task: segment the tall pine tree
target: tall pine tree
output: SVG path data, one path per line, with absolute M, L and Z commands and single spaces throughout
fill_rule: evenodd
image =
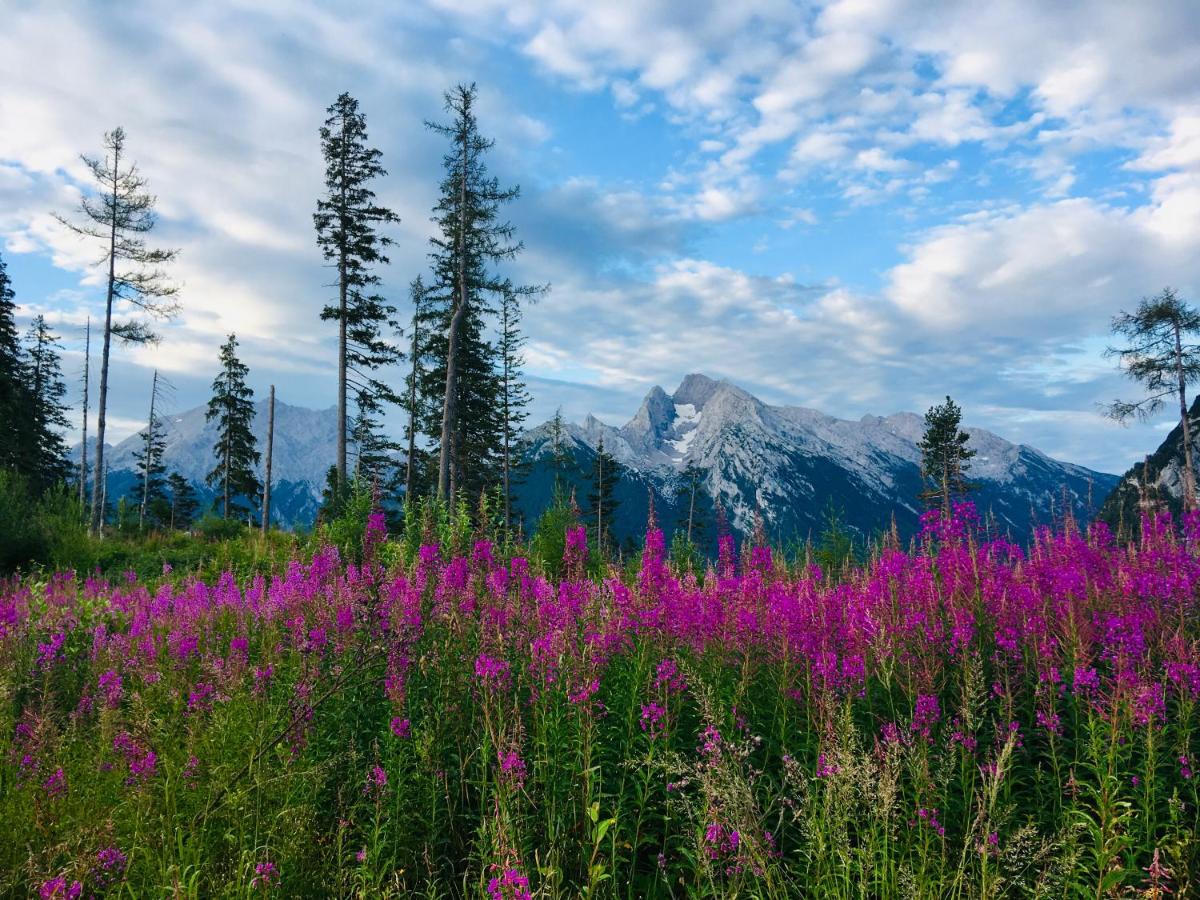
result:
M 22 411 L 25 394 L 22 353 L 15 316 L 15 295 L 4 259 L 0 256 L 0 467 L 16 468 L 24 441 L 22 437 L 22 426 L 25 420 Z
M 66 481 L 72 471 L 63 434 L 68 425 L 64 401 L 66 388 L 62 378 L 58 339 L 50 330 L 41 314 L 33 321 L 26 337 L 23 366 L 27 396 L 21 413 L 23 438 L 22 462 L 20 468 L 35 491 L 41 492 Z
M 459 85 L 445 94 L 445 111 L 451 115 L 450 124 L 426 123 L 429 128 L 449 139 L 451 147 L 443 159 L 445 172 L 434 214 L 436 229 L 432 242 L 433 281 L 427 297 L 434 326 L 428 329 L 431 363 L 424 378 L 426 396 L 441 399 L 427 427 L 438 454 L 437 494 L 445 498 L 461 493 L 472 497 L 496 483 L 503 453 L 504 425 L 500 402 L 499 351 L 487 335 L 486 318 L 497 314 L 506 296 L 519 300 L 543 289 L 513 284 L 493 271 L 497 263 L 514 258 L 522 249 L 511 224 L 499 218 L 501 207 L 519 196 L 519 188 L 501 188 L 497 179 L 488 175 L 484 155 L 494 143 L 480 135 L 474 109 L 477 94 L 475 85 Z
M 218 439 L 214 446 L 217 465 L 207 476 L 206 482 L 220 491 L 223 517 L 247 515 L 252 512 L 260 491 L 256 470 L 260 458 L 252 428 L 254 414 L 253 391 L 244 383 L 249 369 L 237 358 L 237 337 L 232 333 L 220 351 L 221 370 L 212 384 L 213 395 L 208 404 L 206 419 L 218 421 Z
M 348 407 L 351 392 L 365 391 L 373 397 L 395 403 L 400 402 L 392 390 L 374 375 L 379 368 L 403 358 L 397 348 L 382 338 L 383 325 L 391 325 L 395 309 L 373 290 L 381 282 L 372 267 L 389 262 L 383 251 L 393 240 L 377 231 L 379 226 L 400 221 L 393 211 L 377 203 L 369 183 L 387 173 L 380 163 L 382 152 L 368 146 L 367 124 L 356 99 L 343 92 L 328 109 L 328 117 L 319 134 L 325 166 L 326 195 L 319 200 L 313 219 L 323 257 L 337 271 L 337 304 L 324 307 L 320 318 L 338 323 L 338 374 L 336 471 L 340 486 L 344 486 L 347 475 L 347 444 L 350 426 Z
M 139 173 L 136 164 L 125 160 L 125 132 L 119 127 L 104 135 L 105 156 L 103 160 L 82 156 L 97 185 L 96 196 L 83 196 L 80 207 L 82 223 L 73 223 L 62 217 L 58 220 L 78 235 L 96 240 L 105 248 L 98 263 L 107 267 L 105 312 L 100 368 L 94 472 L 91 519 L 92 532 L 100 532 L 104 520 L 102 479 L 98 474 L 105 472 L 104 455 L 111 337 L 115 336 L 124 342 L 143 343 L 155 341 L 156 336 L 145 319 L 113 322 L 114 306 L 119 303 L 157 319 L 169 318 L 177 312 L 177 287 L 169 282 L 162 267 L 174 259 L 179 251 L 149 248 L 143 236 L 155 226 L 155 196 L 146 191 L 147 182 Z

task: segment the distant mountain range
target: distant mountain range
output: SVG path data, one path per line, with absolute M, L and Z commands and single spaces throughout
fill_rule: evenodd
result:
M 273 465 L 272 521 L 283 528 L 312 524 L 325 485 L 326 473 L 336 456 L 336 408 L 315 410 L 283 403 L 276 400 Z M 203 510 L 212 502 L 216 493 L 205 485 L 205 478 L 215 465 L 213 448 L 217 441 L 217 423 L 206 421 L 206 407 L 200 407 L 163 417 L 165 447 L 163 460 L 168 472 L 177 472 L 195 485 Z M 105 455 L 109 470 L 108 495 L 111 503 L 132 494 L 136 480 L 135 452 L 143 446 L 144 430 L 107 449 Z M 266 449 L 267 400 L 260 400 L 255 405 L 254 431 L 260 452 Z M 76 444 L 72 458 L 78 459 L 79 448 Z
M 706 495 L 723 506 L 731 526 L 742 534 L 751 531 L 757 511 L 770 535 L 783 540 L 819 535 L 825 529 L 827 511 L 836 508 L 844 525 L 864 535 L 895 525 L 906 535 L 916 529 L 921 511 L 920 442 L 924 428 L 923 417 L 908 413 L 846 421 L 803 407 L 768 405 L 731 383 L 692 373 L 669 395 L 658 386 L 650 391 L 632 420 L 617 429 L 593 417 L 565 426 L 578 467 L 589 468 L 600 441 L 634 476 L 625 498 L 631 502 L 617 531 L 634 531 L 644 525 L 648 489 L 667 525 L 684 516 L 678 496 L 682 471 L 690 462 L 703 470 Z M 1029 538 L 1036 525 L 1060 521 L 1067 505 L 1078 520 L 1088 521 L 1118 481 L 1118 477 L 1055 460 L 1029 446 L 1013 444 L 984 429 L 967 427 L 974 456 L 968 475 L 979 486 L 972 496 L 981 514 L 992 516 L 998 529 L 1021 541 Z M 528 433 L 534 469 L 529 481 L 540 502 L 545 496 L 551 455 L 551 430 L 548 422 Z
M 781 540 L 820 535 L 829 509 L 837 509 L 844 525 L 864 535 L 895 525 L 904 533 L 912 533 L 919 519 L 921 417 L 908 412 L 847 422 L 803 407 L 768 405 L 731 383 L 692 373 L 670 394 L 653 387 L 631 421 L 616 428 L 589 415 L 581 424 L 567 423 L 564 449 L 571 462 L 565 480 L 583 507 L 591 468 L 600 440 L 627 470 L 617 489 L 617 538 L 640 535 L 652 497 L 660 520 L 669 529 L 687 514 L 679 494 L 684 466 L 694 464 L 702 470 L 705 493 L 698 510 L 710 536 L 717 502 L 735 531 L 749 533 L 758 512 L 768 533 Z M 1027 540 L 1035 526 L 1060 520 L 1067 505 L 1079 520 L 1088 520 L 1120 479 L 1053 459 L 1031 447 L 1011 443 L 983 429 L 967 428 L 976 454 L 969 475 L 979 486 L 973 497 L 979 509 L 1016 540 Z M 274 519 L 284 527 L 312 522 L 336 446 L 335 409 L 313 410 L 276 402 Z M 213 465 L 214 424 L 205 422 L 203 406 L 167 418 L 165 464 L 199 486 Z M 549 422 L 527 431 L 523 451 L 529 466 L 517 490 L 517 505 L 530 527 L 550 499 L 555 481 Z M 131 491 L 134 479 L 134 452 L 142 439 L 134 434 L 109 451 L 111 499 Z M 263 444 L 266 418 L 264 400 L 256 405 L 255 430 Z

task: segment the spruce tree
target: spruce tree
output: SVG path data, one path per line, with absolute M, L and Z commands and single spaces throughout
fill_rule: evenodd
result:
M 353 431 L 355 450 L 354 478 L 364 478 L 385 496 L 390 496 L 398 490 L 399 472 L 396 457 L 399 445 L 382 432 L 379 416 L 382 412 L 382 405 L 377 397 L 368 391 L 360 389 L 356 394 L 356 413 L 353 423 Z
M 229 518 L 232 512 L 239 517 L 252 512 L 260 491 L 260 484 L 255 470 L 260 458 L 252 428 L 254 414 L 253 391 L 244 383 L 249 370 L 238 358 L 236 353 L 238 342 L 232 333 L 220 351 L 221 370 L 212 383 L 213 395 L 208 404 L 206 419 L 218 421 L 218 439 L 214 446 L 217 465 L 207 476 L 206 483 L 220 491 L 223 518 Z
M 407 414 L 406 440 L 405 487 L 406 502 L 414 501 L 417 496 L 428 493 L 432 482 L 428 476 L 429 456 L 419 445 L 417 438 L 425 422 L 430 420 L 428 392 L 423 388 L 423 378 L 431 346 L 427 330 L 434 326 L 428 299 L 428 291 L 419 275 L 410 284 L 410 295 L 413 305 L 410 333 L 410 371 L 405 381 L 404 409 Z
M 78 224 L 58 216 L 58 220 L 76 234 L 99 241 L 105 249 L 98 263 L 107 267 L 105 312 L 100 367 L 94 473 L 91 520 L 92 532 L 100 532 L 104 518 L 102 480 L 98 475 L 107 471 L 104 460 L 110 346 L 113 335 L 123 342 L 141 344 L 158 340 L 145 318 L 114 322 L 114 305 L 121 304 L 161 320 L 177 313 L 177 287 L 169 282 L 162 267 L 176 258 L 178 250 L 149 249 L 143 236 L 155 226 L 155 196 L 146 191 L 146 181 L 139 173 L 136 164 L 125 161 L 125 132 L 119 127 L 104 135 L 105 159 L 81 157 L 98 185 L 97 196 L 83 196 L 80 207 L 82 223 Z
M 173 472 L 168 475 L 166 480 L 170 495 L 169 526 L 171 530 L 187 530 L 195 519 L 198 509 L 198 503 L 195 491 L 190 482 L 177 472 Z
M 488 175 L 484 155 L 494 143 L 480 135 L 474 109 L 477 94 L 475 85 L 459 85 L 445 94 L 445 109 L 452 119 L 449 124 L 426 122 L 426 126 L 449 139 L 451 146 L 443 160 L 445 174 L 440 187 L 441 195 L 433 211 L 436 232 L 432 238 L 433 281 L 428 298 L 437 327 L 430 329 L 432 362 L 424 379 L 427 395 L 440 398 L 440 419 L 431 430 L 438 456 L 437 494 L 442 498 L 461 492 L 472 497 L 496 482 L 503 452 L 504 419 L 499 409 L 499 351 L 487 337 L 486 318 L 497 314 L 504 298 L 510 295 L 518 301 L 543 289 L 513 284 L 493 271 L 497 263 L 514 258 L 522 249 L 511 223 L 499 219 L 500 207 L 518 197 L 519 187 L 501 189 L 497 179 Z
M 72 470 L 63 434 L 68 425 L 64 401 L 66 388 L 62 378 L 58 339 L 49 328 L 40 314 L 33 321 L 26 337 L 24 366 L 27 400 L 22 411 L 24 440 L 21 470 L 34 490 L 40 493 L 67 480 Z
M 399 222 L 394 212 L 378 203 L 369 183 L 387 173 L 380 163 L 382 152 L 368 146 L 367 124 L 356 99 L 343 92 L 327 110 L 329 115 L 319 132 L 325 167 L 325 196 L 319 200 L 313 219 L 319 245 L 327 262 L 337 271 L 337 303 L 323 308 L 320 318 L 338 323 L 337 477 L 344 486 L 347 475 L 347 446 L 350 425 L 347 406 L 352 388 L 396 404 L 400 400 L 374 373 L 381 367 L 401 360 L 400 351 L 382 338 L 383 325 L 392 325 L 395 308 L 373 290 L 380 282 L 372 267 L 389 263 L 383 251 L 393 240 L 377 231 L 379 226 Z
M 949 517 L 953 500 L 962 497 L 975 486 L 965 479 L 970 460 L 977 452 L 968 448 L 969 435 L 960 429 L 962 411 L 947 395 L 945 403 L 930 408 L 925 415 L 925 432 L 919 445 L 922 455 L 922 474 L 928 488 L 920 495 L 931 507 L 940 506 L 944 515 Z
M 602 559 L 611 551 L 612 539 L 612 530 L 616 509 L 619 504 L 615 496 L 615 489 L 622 476 L 623 468 L 613 455 L 606 450 L 601 437 L 597 446 L 592 468 L 590 489 L 586 499 L 588 504 L 586 518 L 593 542 Z
M 23 376 L 23 356 L 15 316 L 15 295 L 4 259 L 0 256 L 0 467 L 16 468 L 24 441 L 22 427 L 26 420 L 22 413 L 26 392 Z
M 524 359 L 522 349 L 526 340 L 520 329 L 522 309 L 519 297 L 506 292 L 501 302 L 498 344 L 500 363 L 500 398 L 502 414 L 502 479 L 504 523 L 506 530 L 512 523 L 513 484 L 523 473 L 525 467 L 517 451 L 523 424 L 528 418 L 528 408 L 531 398 L 523 379 Z
M 144 529 L 147 519 L 153 524 L 163 524 L 169 508 L 164 490 L 165 465 L 163 459 L 165 448 L 164 425 L 158 412 L 161 393 L 159 386 L 163 384 L 156 369 L 153 377 L 149 412 L 146 429 L 142 432 L 142 444 L 134 453 L 137 480 L 134 486 L 134 501 L 138 506 L 139 528 Z

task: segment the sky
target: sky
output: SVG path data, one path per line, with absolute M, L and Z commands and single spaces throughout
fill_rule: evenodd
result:
M 727 378 L 769 402 L 809 406 L 843 418 L 926 409 L 949 394 L 964 408 L 965 422 L 1095 469 L 1119 473 L 1161 443 L 1172 417 L 1124 427 L 1104 418 L 1100 404 L 1138 394 L 1104 354 L 1112 316 L 1168 285 L 1200 302 L 1200 11 L 1194 1 L 933 3 L 904 0 L 661 2 L 654 0 L 417 0 L 352 3 L 210 0 L 203 3 L 0 1 L 0 248 L 15 286 L 22 322 L 43 313 L 62 337 L 71 401 L 79 402 L 84 322 L 104 315 L 100 250 L 63 229 L 53 214 L 71 216 L 90 185 L 80 154 L 101 155 L 103 133 L 118 125 L 159 203 L 152 243 L 181 250 L 172 269 L 183 310 L 152 348 L 114 345 L 108 435 L 115 442 L 144 424 L 154 368 L 170 381 L 177 411 L 206 401 L 221 341 L 236 332 L 258 396 L 275 383 L 280 401 L 320 409 L 335 404 L 335 329 L 318 315 L 333 294 L 311 223 L 323 182 L 318 130 L 334 97 L 346 90 L 358 99 L 389 175 L 376 184 L 378 198 L 398 213 L 383 290 L 406 318 L 409 281 L 425 270 L 445 140 L 423 123 L 444 120 L 443 93 L 458 82 L 478 84 L 480 130 L 495 141 L 488 165 L 502 183 L 522 190 L 507 211 L 526 249 L 506 273 L 551 290 L 525 313 L 533 422 L 561 407 L 566 418 L 625 422 L 655 383 L 671 391 L 689 371 Z M 405 424 L 398 410 L 387 423 L 398 434 Z

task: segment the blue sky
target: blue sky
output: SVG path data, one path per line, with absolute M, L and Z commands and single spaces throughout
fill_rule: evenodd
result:
M 691 370 L 731 379 L 769 401 L 812 406 L 842 418 L 926 408 L 948 392 L 965 407 L 967 420 L 1070 461 L 1119 472 L 1159 444 L 1170 418 L 1122 429 L 1102 417 L 1096 404 L 1134 391 L 1103 356 L 1110 316 L 1167 284 L 1200 301 L 1200 19 L 1193 2 L 932 4 L 897 0 L 699 2 L 480 0 L 337 4 L 268 2 L 42 3 L 3 0 L 5 24 L 0 37 L 0 240 L 25 318 L 44 312 L 63 336 L 71 379 L 81 370 L 82 322 L 103 312 L 94 250 L 63 231 L 51 214 L 72 212 L 87 184 L 78 154 L 100 152 L 102 132 L 119 124 L 161 204 L 157 241 L 182 249 L 175 268 L 184 309 L 154 349 L 115 348 L 109 435 L 120 440 L 142 422 L 155 366 L 174 383 L 179 410 L 205 401 L 221 340 L 236 331 L 257 392 L 274 382 L 283 401 L 322 408 L 334 403 L 334 331 L 317 314 L 330 295 L 310 219 L 322 183 L 317 131 L 329 102 L 343 89 L 359 98 L 389 173 L 378 194 L 402 216 L 384 286 L 404 313 L 407 283 L 423 270 L 443 146 L 421 122 L 441 118 L 441 92 L 460 80 L 479 83 L 481 129 L 496 140 L 491 169 L 523 192 L 509 212 L 528 248 L 511 274 L 553 288 L 526 316 L 535 421 L 561 405 L 568 417 L 624 422 L 654 383 L 670 389 Z

